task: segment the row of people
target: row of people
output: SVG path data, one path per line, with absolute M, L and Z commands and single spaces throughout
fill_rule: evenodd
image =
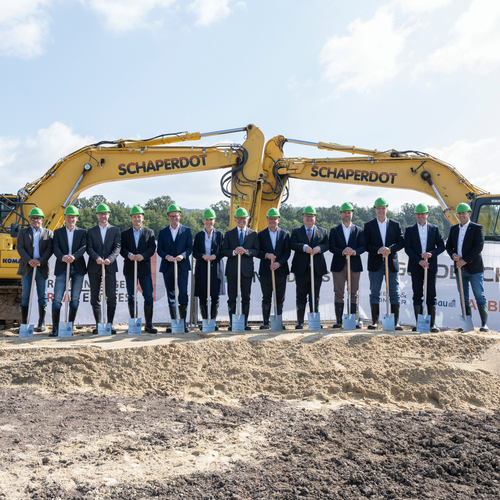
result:
M 44 213 L 38 208 L 32 209 L 29 215 L 30 227 L 21 231 L 16 245 L 21 258 L 18 272 L 22 277 L 22 322 L 26 323 L 33 268 L 39 269 L 35 276 L 39 308 L 39 321 L 35 331 L 45 331 L 46 285 L 49 272 L 48 261 L 53 252 L 56 257 L 54 296 L 52 307 L 53 336 L 57 336 L 61 308 L 66 286 L 66 271 L 69 263 L 71 287 L 68 322 L 75 321 L 85 274 L 89 275 L 92 308 L 96 324 L 102 322 L 100 295 L 102 273 L 104 268 L 107 303 L 107 322 L 113 324 L 116 307 L 116 286 L 117 258 L 120 253 L 124 258 L 123 272 L 126 282 L 130 316 L 134 318 L 134 261 L 137 261 L 137 273 L 144 299 L 145 332 L 158 333 L 153 324 L 153 284 L 151 272 L 151 258 L 156 251 L 161 259 L 160 271 L 164 278 L 171 319 L 176 319 L 175 282 L 175 268 L 177 264 L 178 311 L 181 319 L 186 319 L 188 303 L 187 288 L 191 253 L 196 260 L 195 292 L 203 319 L 217 319 L 220 295 L 224 295 L 224 275 L 227 279 L 230 326 L 236 309 L 239 255 L 241 259 L 240 278 L 242 313 L 245 317 L 245 329 L 250 329 L 248 322 L 255 257 L 260 259 L 259 275 L 262 294 L 262 329 L 269 328 L 274 271 L 278 314 L 282 315 L 291 250 L 294 251 L 291 268 L 296 284 L 297 329 L 303 328 L 307 302 L 311 312 L 318 312 L 322 279 L 328 272 L 324 254 L 331 250 L 333 257 L 330 270 L 333 275 L 336 328 L 342 327 L 345 285 L 347 280 L 347 256 L 350 260 L 351 278 L 351 314 L 357 314 L 360 275 L 363 270 L 360 255 L 368 251 L 368 268 L 370 285 L 371 329 L 377 328 L 380 311 L 380 291 L 385 274 L 385 258 L 388 265 L 389 299 L 397 330 L 403 329 L 399 324 L 400 301 L 398 252 L 404 248 L 408 256 L 408 272 L 411 276 L 415 319 L 423 310 L 424 269 L 427 269 L 427 309 L 431 319 L 431 331 L 435 333 L 437 258 L 445 249 L 463 274 L 465 303 L 469 304 L 469 282 L 475 296 L 481 319 L 481 330 L 487 331 L 487 309 L 483 283 L 484 268 L 481 256 L 484 240 L 482 227 L 470 221 L 470 207 L 462 202 L 455 210 L 460 223 L 451 228 L 446 247 L 438 227 L 427 222 L 428 208 L 420 203 L 415 210 L 417 222 L 406 229 L 404 237 L 400 223 L 387 218 L 388 202 L 379 197 L 373 205 L 377 216 L 362 228 L 351 223 L 355 207 L 345 202 L 340 209 L 342 222 L 329 231 L 316 225 L 316 210 L 310 205 L 302 213 L 303 225 L 293 230 L 291 236 L 279 226 L 281 213 L 274 207 L 267 212 L 267 228 L 258 233 L 248 227 L 249 216 L 245 208 L 238 208 L 234 215 L 236 227 L 224 234 L 214 228 L 215 212 L 208 208 L 203 214 L 204 229 L 195 236 L 194 245 L 190 228 L 181 224 L 182 211 L 178 205 L 171 204 L 166 212 L 171 223 L 160 231 L 157 246 L 153 230 L 143 226 L 144 213 L 141 207 L 135 205 L 130 212 L 132 227 L 122 232 L 109 223 L 110 209 L 105 203 L 96 208 L 97 225 L 86 231 L 75 226 L 80 212 L 72 205 L 64 212 L 65 226 L 53 232 L 42 227 Z M 208 310 L 207 266 L 211 266 L 210 298 L 212 308 Z M 88 267 L 83 257 L 85 253 L 89 254 Z M 465 314 L 470 315 L 472 309 L 467 305 Z M 314 267 L 311 279 L 311 261 Z M 312 286 L 315 300 L 312 304 Z M 227 262 L 224 270 L 224 256 Z

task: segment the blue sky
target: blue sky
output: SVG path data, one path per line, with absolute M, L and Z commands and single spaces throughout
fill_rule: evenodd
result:
M 89 143 L 107 139 L 144 138 L 176 131 L 204 132 L 239 127 L 252 123 L 261 128 L 267 139 L 277 135 L 314 142 L 325 141 L 376 149 L 422 150 L 454 165 L 474 184 L 500 194 L 498 163 L 500 159 L 499 125 L 500 3 L 492 0 L 407 0 L 351 2 L 328 0 L 251 0 L 11 0 L 0 3 L 0 59 L 2 68 L 0 138 L 1 192 L 15 193 L 27 183 L 41 176 L 58 158 Z M 155 181 L 115 182 L 93 188 L 82 195 L 104 194 L 109 200 L 135 204 L 166 193 L 184 207 L 203 208 L 223 198 L 219 186 L 220 171 L 160 178 Z M 393 209 L 406 202 L 438 203 L 412 191 L 386 190 L 292 181 L 289 204 L 327 206 L 348 201 L 369 206 L 377 196 L 385 196 Z M 286 145 L 286 156 L 325 157 L 325 153 L 311 147 Z M 206 139 L 202 144 L 244 141 L 243 134 Z

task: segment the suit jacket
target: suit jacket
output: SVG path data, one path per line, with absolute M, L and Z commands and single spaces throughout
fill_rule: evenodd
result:
M 377 253 L 383 245 L 377 219 L 376 218 L 364 224 L 364 232 L 366 244 L 366 248 L 369 253 L 368 260 L 368 271 L 378 271 L 383 261 L 383 256 Z M 403 248 L 404 244 L 404 239 L 402 229 L 400 223 L 391 219 L 387 219 L 388 223 L 385 246 L 391 250 L 388 262 L 390 272 L 399 272 L 399 262 L 397 252 Z
M 88 269 L 89 273 L 101 273 L 101 265 L 97 264 L 96 260 L 100 257 L 104 259 L 109 259 L 111 263 L 105 267 L 106 273 L 116 273 L 118 270 L 116 259 L 120 253 L 121 243 L 120 231 L 118 227 L 110 225 L 107 230 L 104 243 L 103 244 L 99 225 L 91 227 L 87 232 L 87 252 L 89 256 Z
M 137 262 L 137 271 L 138 275 L 151 275 L 151 265 L 150 261 L 156 250 L 156 244 L 153 230 L 145 227 L 141 227 L 138 245 L 136 248 L 134 236 L 133 227 L 131 227 L 121 233 L 121 254 L 124 259 L 124 263 L 123 272 L 124 276 L 134 276 L 134 261 L 131 261 L 128 257 L 129 253 L 136 254 L 141 254 L 144 259 L 143 261 Z
M 20 261 L 17 273 L 18 275 L 25 276 L 33 269 L 28 263 L 33 257 L 33 250 L 34 238 L 31 226 L 20 231 L 17 238 L 16 248 L 20 256 Z M 37 272 L 41 272 L 43 277 L 47 280 L 50 270 L 48 261 L 53 252 L 53 231 L 41 227 L 41 232 L 39 240 L 39 250 L 40 256 L 39 260 L 41 264 L 37 270 Z
M 215 260 L 210 262 L 211 266 L 210 271 L 211 275 L 210 292 L 211 296 L 224 295 L 225 291 L 224 286 L 224 263 L 221 252 L 224 236 L 222 232 L 212 228 L 213 237 L 212 235 L 210 254 L 216 256 Z M 200 297 L 205 297 L 207 292 L 207 262 L 202 258 L 205 253 L 205 232 L 201 230 L 195 237 L 193 251 L 193 255 L 196 260 L 195 275 L 195 296 Z
M 249 251 L 249 255 L 241 255 L 241 272 L 244 277 L 253 277 L 254 271 L 254 266 L 253 257 L 259 257 L 260 251 L 259 241 L 257 232 L 247 227 L 244 241 L 242 247 Z M 239 239 L 238 228 L 236 227 L 226 232 L 222 246 L 222 256 L 227 257 L 226 276 L 237 276 L 237 264 L 238 260 L 237 255 L 233 255 L 233 251 L 240 246 Z
M 170 262 L 165 259 L 168 255 L 174 257 L 181 255 L 185 258 L 180 262 L 178 262 L 178 268 L 183 271 L 188 272 L 191 268 L 189 258 L 193 250 L 193 242 L 191 230 L 189 227 L 179 224 L 179 227 L 175 241 L 172 238 L 170 229 L 170 225 L 160 230 L 157 249 L 157 253 L 161 258 L 160 272 L 170 274 L 174 274 L 174 263 Z
M 288 260 L 291 254 L 290 243 L 290 238 L 288 232 L 278 227 L 277 232 L 276 248 L 273 250 L 269 229 L 267 228 L 259 232 L 258 236 L 260 248 L 260 257 L 259 276 L 271 276 L 271 272 L 270 267 L 271 261 L 265 257 L 267 253 L 271 253 L 276 256 L 276 260 L 281 266 L 274 272 L 278 275 L 288 275 L 289 271 Z
M 87 265 L 84 258 L 87 244 L 87 234 L 85 230 L 81 228 L 75 227 L 74 232 L 72 246 L 72 254 L 75 260 L 72 264 L 78 273 L 83 276 L 87 273 Z M 67 264 L 62 261 L 62 257 L 69 254 L 69 245 L 66 227 L 65 226 L 54 231 L 54 254 L 56 257 L 55 276 L 58 276 L 66 272 Z
M 346 247 L 351 247 L 357 254 L 350 257 L 351 272 L 359 272 L 363 271 L 360 255 L 364 253 L 366 249 L 366 244 L 363 231 L 360 226 L 352 225 L 351 228 L 348 242 L 346 242 L 342 226 L 344 225 L 342 223 L 330 230 L 329 243 L 329 250 L 333 253 L 333 257 L 330 270 L 333 272 L 341 272 L 346 263 L 347 257 L 342 254 Z
M 422 259 L 422 247 L 418 229 L 418 223 L 414 224 L 414 225 L 407 227 L 405 231 L 404 242 L 405 251 L 409 258 L 408 263 L 408 273 L 416 272 L 422 267 L 418 264 Z M 433 272 L 437 272 L 437 258 L 445 249 L 445 245 L 439 229 L 436 225 L 427 222 L 427 234 L 426 251 L 432 254 L 432 257 L 429 261 L 429 271 Z
M 484 271 L 484 266 L 481 254 L 484 246 L 484 236 L 483 227 L 477 223 L 469 222 L 469 225 L 466 231 L 462 247 L 462 258 L 468 263 L 463 267 L 469 274 L 476 274 Z M 459 223 L 451 227 L 448 239 L 446 243 L 446 250 L 451 257 L 454 253 L 458 254 Z M 455 265 L 455 271 L 456 269 L 456 262 Z
M 311 242 L 308 241 L 305 225 L 293 229 L 290 240 L 290 246 L 294 253 L 291 270 L 295 275 L 302 275 L 309 271 L 308 268 L 310 264 L 310 255 L 303 251 L 303 246 L 306 244 L 313 248 L 319 245 L 321 252 L 313 256 L 314 267 L 314 271 L 316 275 L 322 276 L 328 273 L 324 254 L 329 248 L 329 243 L 326 229 L 316 226 L 314 226 Z

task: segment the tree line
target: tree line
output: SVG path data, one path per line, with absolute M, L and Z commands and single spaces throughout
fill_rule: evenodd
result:
M 73 204 L 80 210 L 79 226 L 87 230 L 96 224 L 95 209 L 101 203 L 106 203 L 111 209 L 110 223 L 118 227 L 123 231 L 131 226 L 130 211 L 132 207 L 120 201 L 114 202 L 107 200 L 103 195 L 96 195 L 89 198 L 80 198 Z M 176 203 L 168 194 L 148 200 L 142 207 L 145 213 L 144 225 L 154 230 L 157 238 L 161 229 L 169 224 L 167 209 L 170 204 Z M 280 227 L 291 233 L 292 229 L 303 224 L 302 217 L 303 207 L 294 207 L 285 203 L 280 206 L 281 219 Z M 316 224 L 328 230 L 341 223 L 340 205 L 333 205 L 329 207 L 316 207 L 317 213 Z M 225 233 L 229 229 L 230 213 L 230 203 L 224 200 L 210 206 L 216 214 L 215 228 Z M 182 224 L 190 227 L 194 235 L 203 229 L 202 210 L 185 208 L 181 206 L 183 212 L 181 220 Z M 414 213 L 415 204 L 408 203 L 403 205 L 398 212 L 388 211 L 388 218 L 399 221 L 403 228 L 415 224 L 416 220 Z M 444 238 L 448 235 L 450 225 L 439 206 L 429 206 L 429 214 L 428 221 L 438 226 Z M 363 227 L 364 223 L 374 218 L 375 214 L 373 207 L 361 207 L 354 204 L 353 224 Z

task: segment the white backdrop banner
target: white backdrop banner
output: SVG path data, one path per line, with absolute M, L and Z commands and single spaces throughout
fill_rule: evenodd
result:
M 456 284 L 453 263 L 445 252 L 438 259 L 437 300 L 437 313 L 436 322 L 439 327 L 456 328 L 460 326 L 459 316 L 461 313 L 460 300 Z M 496 254 L 500 246 L 493 244 L 487 244 L 482 254 L 485 264 L 484 283 L 489 313 L 489 326 L 496 331 L 500 331 L 500 316 L 499 285 L 500 271 Z M 401 306 L 400 323 L 406 325 L 415 325 L 412 300 L 411 278 L 407 273 L 407 256 L 402 250 L 399 254 L 400 264 L 400 284 Z M 163 323 L 170 322 L 163 277 L 157 264 L 157 253 L 152 259 L 154 294 L 155 301 L 154 316 L 154 323 Z M 117 308 L 114 323 L 127 323 L 129 318 L 127 303 L 128 298 L 125 281 L 122 273 L 123 259 L 119 257 L 119 271 L 117 275 Z M 324 276 L 320 296 L 320 311 L 322 320 L 331 321 L 335 319 L 333 300 L 333 284 L 331 274 Z M 94 323 L 90 300 L 90 289 L 87 275 L 84 282 L 76 324 L 88 325 Z M 362 257 L 365 271 L 361 274 L 360 287 L 360 313 L 363 320 L 371 317 L 369 301 L 369 281 L 366 262 L 366 252 Z M 288 279 L 283 317 L 283 321 L 296 321 L 295 302 L 295 288 L 294 275 L 291 274 Z M 255 273 L 252 287 L 250 321 L 261 321 L 261 294 L 258 274 Z M 47 323 L 51 323 L 50 314 L 54 283 L 53 273 L 49 277 L 47 290 L 49 303 L 47 314 Z M 219 319 L 228 321 L 227 296 L 220 296 Z M 470 289 L 474 325 L 478 326 L 480 321 L 475 301 Z M 386 302 L 385 283 L 383 283 L 381 293 L 381 315 L 385 312 Z M 142 296 L 139 292 L 139 315 L 143 317 L 143 303 Z M 33 301 L 32 323 L 37 315 L 36 296 Z M 329 269 L 332 255 L 329 251 L 325 256 Z M 54 269 L 55 256 L 51 258 L 51 271 Z M 259 261 L 255 258 L 255 269 L 258 269 Z M 192 286 L 190 278 L 188 294 Z

